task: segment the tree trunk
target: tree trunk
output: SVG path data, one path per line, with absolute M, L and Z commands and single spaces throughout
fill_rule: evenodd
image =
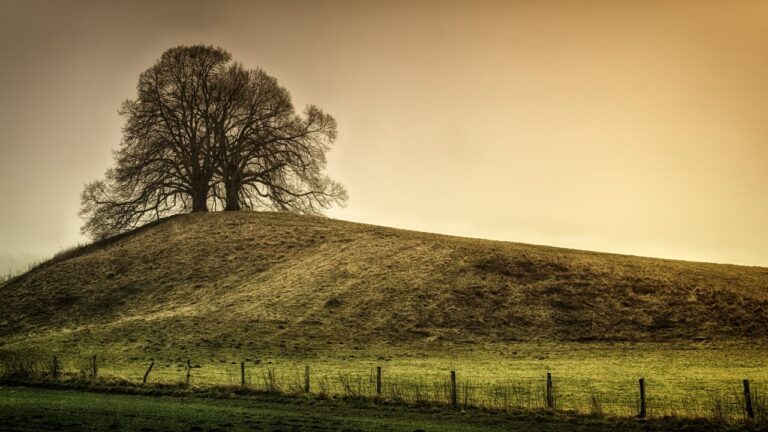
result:
M 197 178 L 193 180 L 192 189 L 192 212 L 207 212 L 208 210 L 207 204 L 208 194 L 208 183 L 206 180 Z
M 200 193 L 198 190 L 192 197 L 192 212 L 208 212 L 207 201 L 207 193 Z
M 236 179 L 231 179 L 225 183 L 226 192 L 226 196 L 225 211 L 237 211 L 241 210 L 239 198 L 239 193 L 242 186 L 238 178 L 234 178 Z

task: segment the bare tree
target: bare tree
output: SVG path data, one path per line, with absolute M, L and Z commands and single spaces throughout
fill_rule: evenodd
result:
M 206 121 L 211 103 L 208 88 L 232 57 L 220 48 L 194 46 L 173 48 L 165 52 L 157 64 L 140 76 L 137 100 L 125 102 L 122 113 L 127 120 L 124 130 L 124 141 L 122 150 L 118 153 L 116 179 L 119 183 L 132 182 L 143 183 L 151 188 L 177 191 L 181 195 L 189 198 L 192 211 L 207 211 L 210 186 L 215 167 L 212 156 L 213 142 L 210 131 L 206 127 Z
M 207 87 L 231 60 L 230 54 L 219 48 L 200 46 L 184 47 L 171 48 L 163 53 L 158 62 L 140 75 L 137 87 L 137 98 L 124 103 L 120 113 L 125 119 L 122 144 L 115 155 L 115 167 L 107 171 L 105 179 L 87 184 L 81 196 L 81 215 L 87 220 L 81 231 L 98 238 L 120 233 L 167 215 L 187 211 L 207 211 L 215 167 L 212 155 L 213 141 L 205 124 L 209 104 Z
M 140 75 L 137 87 L 137 98 L 124 103 L 120 113 L 125 119 L 121 146 L 115 154 L 115 167 L 108 170 L 104 179 L 87 184 L 81 196 L 81 215 L 85 220 L 82 232 L 97 238 L 102 238 L 130 230 L 151 221 L 173 214 L 185 212 L 203 212 L 220 204 L 227 210 L 252 209 L 271 209 L 317 214 L 335 204 L 343 204 L 347 197 L 344 187 L 323 174 L 326 163 L 325 155 L 336 136 L 336 121 L 315 106 L 308 106 L 302 115 L 296 114 L 288 91 L 262 70 L 247 70 L 239 64 L 231 62 L 231 55 L 220 48 L 202 46 L 182 47 L 165 51 L 156 64 Z
M 305 213 L 317 214 L 334 204 L 343 204 L 348 197 L 344 188 L 323 174 L 326 163 L 325 155 L 336 136 L 336 121 L 315 106 L 308 106 L 302 116 L 296 114 L 289 92 L 278 84 L 277 80 L 259 69 L 249 71 L 235 63 L 221 78 L 216 90 L 218 107 L 211 123 L 217 145 L 217 174 L 223 194 L 226 210 L 269 208 Z

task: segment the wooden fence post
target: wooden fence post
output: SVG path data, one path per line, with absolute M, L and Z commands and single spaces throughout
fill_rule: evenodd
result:
M 746 414 L 750 420 L 754 419 L 754 414 L 751 395 L 750 391 L 749 380 L 745 379 L 744 381 L 743 379 L 744 397 Z
M 95 379 L 97 375 L 97 366 L 96 355 L 93 355 L 92 358 L 92 377 Z
M 637 418 L 642 419 L 646 419 L 646 406 L 645 385 L 644 378 L 639 378 L 640 400 L 640 409 Z
M 455 408 L 458 404 L 457 403 L 457 399 L 456 376 L 456 372 L 451 370 L 450 375 L 450 381 L 451 379 L 450 388 L 451 406 Z
M 546 400 L 547 408 L 553 411 L 555 407 L 554 402 L 553 385 L 551 373 L 547 371 L 546 382 Z
M 189 386 L 190 384 L 191 365 L 191 363 L 189 359 L 187 361 L 186 380 L 186 385 Z
M 376 391 L 378 396 L 381 396 L 382 392 L 382 370 L 381 366 L 377 366 L 376 385 Z
M 240 364 L 241 374 L 241 386 L 243 386 L 243 388 L 246 384 L 245 369 L 245 362 L 241 362 Z
M 58 380 L 59 376 L 59 365 L 57 356 L 53 355 L 53 366 L 52 375 L 54 380 Z
M 310 393 L 310 367 L 306 365 L 305 370 L 305 377 L 304 389 L 305 393 Z
M 152 361 L 149 366 L 147 370 L 144 375 L 143 380 L 143 384 L 146 384 L 147 379 L 154 365 L 154 361 Z

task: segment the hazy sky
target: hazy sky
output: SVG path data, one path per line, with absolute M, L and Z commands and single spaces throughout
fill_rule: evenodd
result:
M 110 152 L 119 145 L 122 121 L 116 112 L 123 100 L 134 97 L 137 77 L 171 46 L 200 43 L 222 46 L 248 67 L 262 67 L 288 88 L 299 106 L 314 102 L 337 118 L 340 136 L 329 156 L 329 174 L 346 185 L 351 196 L 347 208 L 328 212 L 335 218 L 442 233 L 642 255 L 768 266 L 768 1 L 576 1 L 440 2 L 394 1 L 303 2 L 23 1 L 0 1 L 0 254 L 50 254 L 80 241 L 79 194 L 84 183 L 100 177 L 112 161 Z

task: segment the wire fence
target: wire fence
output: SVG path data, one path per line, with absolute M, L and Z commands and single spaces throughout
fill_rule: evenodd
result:
M 399 374 L 397 368 L 364 367 L 341 370 L 332 367 L 268 364 L 249 362 L 225 362 L 200 364 L 187 360 L 156 362 L 117 361 L 97 358 L 21 357 L 0 358 L 0 378 L 63 382 L 85 380 L 117 385 L 166 386 L 195 389 L 229 388 L 283 394 L 307 394 L 327 398 L 341 397 L 373 399 L 411 405 L 441 405 L 499 410 L 541 410 L 574 412 L 596 416 L 705 418 L 723 422 L 747 421 L 764 423 L 768 418 L 768 401 L 763 394 L 768 385 L 760 381 L 733 382 L 721 380 L 666 379 L 657 382 L 651 377 L 644 377 L 642 383 L 625 379 L 592 379 L 555 371 L 521 374 L 505 377 L 500 372 L 496 379 L 488 379 L 488 374 L 474 374 L 470 371 L 439 370 L 414 374 Z

